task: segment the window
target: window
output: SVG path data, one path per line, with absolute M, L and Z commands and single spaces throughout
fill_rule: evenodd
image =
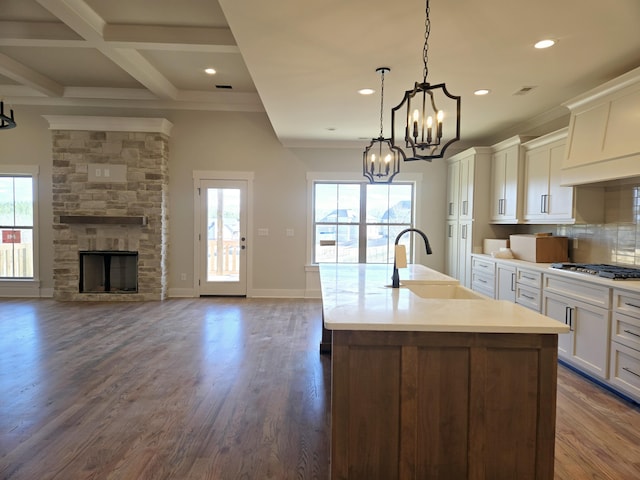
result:
M 34 227 L 35 221 L 34 202 L 34 176 L 30 174 L 18 174 L 4 173 L 4 167 L 0 174 L 0 279 L 33 279 L 35 275 L 34 258 Z
M 313 185 L 313 238 L 312 258 L 314 263 L 336 262 L 341 263 L 393 263 L 393 246 L 395 238 L 400 231 L 413 225 L 414 211 L 414 183 L 374 184 L 359 182 L 333 182 L 315 181 Z M 410 235 L 402 239 L 404 244 L 410 242 Z

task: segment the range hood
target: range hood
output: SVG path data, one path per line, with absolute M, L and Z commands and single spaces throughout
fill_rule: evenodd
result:
M 639 67 L 590 91 L 563 104 L 571 110 L 568 136 L 566 150 L 561 172 L 562 186 L 602 183 L 626 183 L 640 180 L 640 67 Z

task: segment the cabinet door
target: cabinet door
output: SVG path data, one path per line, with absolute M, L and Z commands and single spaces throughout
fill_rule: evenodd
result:
M 497 266 L 497 286 L 496 299 L 501 300 L 507 300 L 513 302 L 516 300 L 516 268 L 513 266 L 505 265 L 498 263 Z
M 550 166 L 549 151 L 546 147 L 538 149 L 533 149 L 527 152 L 525 158 L 525 195 L 524 216 L 525 220 L 536 220 L 545 219 L 547 215 L 549 195 L 549 170 Z
M 548 216 L 550 219 L 566 221 L 573 217 L 573 197 L 574 191 L 573 187 L 564 187 L 560 185 L 562 163 L 564 158 L 565 146 L 564 142 L 562 142 L 551 146 L 549 154 L 549 181 Z
M 504 151 L 493 153 L 491 163 L 491 219 L 495 221 L 499 221 L 503 219 L 503 205 L 505 197 L 506 169 L 506 156 Z
M 458 201 L 459 215 L 458 215 L 461 220 L 471 220 L 473 217 L 473 202 L 474 174 L 475 160 L 472 156 L 459 161 L 459 176 L 460 180 L 459 185 L 459 197 Z
M 472 266 L 471 262 L 472 244 L 472 222 L 460 222 L 459 227 L 458 261 L 458 279 L 461 285 L 471 289 L 471 270 Z
M 515 146 L 508 149 L 504 152 L 505 156 L 505 179 L 504 190 L 503 213 L 503 218 L 510 220 L 517 221 L 518 217 L 518 213 L 517 209 L 518 205 L 519 173 L 519 166 L 520 146 Z
M 568 313 L 570 307 L 567 300 L 564 297 L 545 293 L 543 297 L 543 304 L 542 313 L 545 315 L 563 323 L 568 324 Z M 563 334 L 558 334 L 558 356 L 569 361 L 574 351 L 574 332 L 571 330 L 570 332 Z
M 544 293 L 544 313 L 548 316 L 562 322 L 569 324 L 571 330 L 569 334 L 560 334 L 558 340 L 558 352 L 559 356 L 587 372 L 604 379 L 608 378 L 609 328 L 609 310 L 591 305 L 576 300 L 551 293 Z
M 451 277 L 458 278 L 458 223 L 455 221 L 447 221 L 446 232 L 446 269 L 445 273 Z
M 458 203 L 460 184 L 460 161 L 455 161 L 448 164 L 447 169 L 447 219 L 453 219 L 458 218 L 459 208 Z

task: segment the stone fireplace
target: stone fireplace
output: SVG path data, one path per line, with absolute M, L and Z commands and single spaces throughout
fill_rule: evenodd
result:
M 54 298 L 64 301 L 131 301 L 164 300 L 167 294 L 168 188 L 168 141 L 171 123 L 164 119 L 143 118 L 58 116 L 44 116 L 49 121 L 53 143 L 54 291 Z M 104 271 L 81 275 L 81 264 L 96 268 L 110 264 L 108 276 L 113 275 L 115 283 L 119 283 L 125 266 L 133 267 L 122 258 L 135 255 L 135 274 L 128 272 L 123 284 L 104 286 Z M 136 280 L 135 289 L 131 284 L 131 274 Z

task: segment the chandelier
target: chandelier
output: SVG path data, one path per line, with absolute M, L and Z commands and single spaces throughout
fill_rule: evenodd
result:
M 16 123 L 14 119 L 14 113 L 12 109 L 10 109 L 10 114 L 8 115 L 4 113 L 4 102 L 0 101 L 0 129 L 8 129 L 16 127 Z
M 381 74 L 381 90 L 380 113 L 380 132 L 378 137 L 372 139 L 370 144 L 365 149 L 363 153 L 363 175 L 369 179 L 370 183 L 391 183 L 393 179 L 400 171 L 400 157 L 404 158 L 404 152 L 399 148 L 394 146 L 391 138 L 384 138 L 383 131 L 384 80 L 385 73 L 391 70 L 387 67 L 380 67 L 375 70 Z
M 445 151 L 451 144 L 460 139 L 460 97 L 450 94 L 444 83 L 432 85 L 427 82 L 428 68 L 428 41 L 431 29 L 429 0 L 426 0 L 426 10 L 425 31 L 423 53 L 423 77 L 422 82 L 415 82 L 414 88 L 405 92 L 402 102 L 392 109 L 392 127 L 391 138 L 395 146 L 396 136 L 404 135 L 404 145 L 407 150 L 411 149 L 411 154 L 405 158 L 406 161 L 419 160 L 430 161 L 434 158 L 443 158 Z

